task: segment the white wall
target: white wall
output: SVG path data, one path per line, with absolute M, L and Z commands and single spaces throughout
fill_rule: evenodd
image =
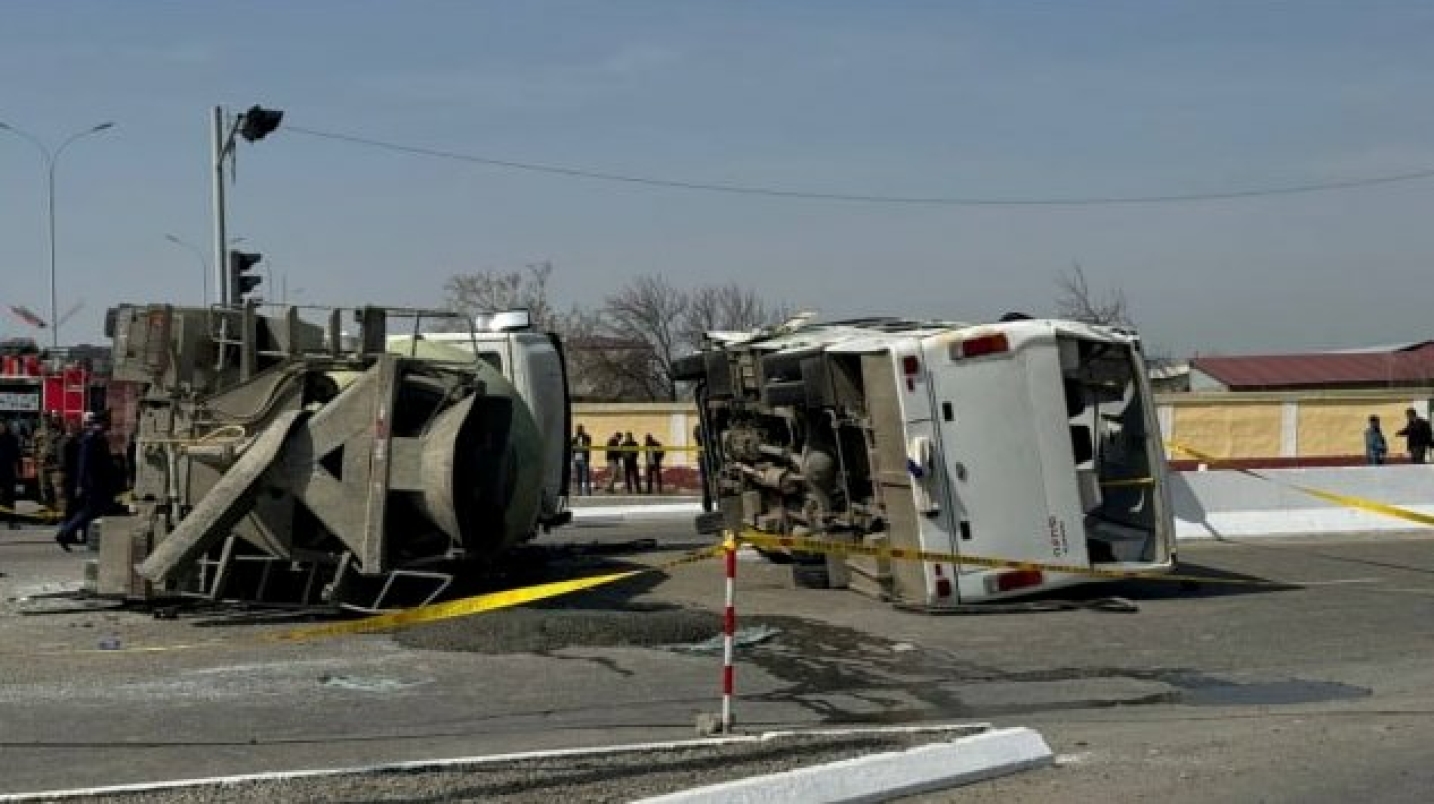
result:
M 1267 480 L 1234 471 L 1176 472 L 1171 475 L 1171 489 L 1176 518 L 1177 539 L 1318 534 L 1355 534 L 1377 532 L 1434 532 L 1434 527 L 1327 501 L 1291 488 L 1296 485 L 1396 506 L 1434 517 L 1434 465 L 1392 465 L 1375 467 L 1284 469 L 1259 470 Z

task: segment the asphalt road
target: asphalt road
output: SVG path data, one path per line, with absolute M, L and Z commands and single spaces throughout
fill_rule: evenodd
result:
M 1434 538 L 1383 537 L 1354 540 L 1291 539 L 1182 545 L 1186 571 L 1213 576 L 1299 582 L 1300 588 L 1120 581 L 1061 595 L 1077 602 L 1114 594 L 1136 603 L 1135 613 L 1083 609 L 937 617 L 901 612 L 851 592 L 792 590 L 784 568 L 748 559 L 739 568 L 739 623 L 763 640 L 740 653 L 736 715 L 743 729 L 863 723 L 988 722 L 1036 727 L 1060 755 L 1059 767 L 924 798 L 920 801 L 1349 801 L 1427 801 L 1434 772 Z M 722 584 L 717 562 L 685 566 L 544 604 L 382 635 L 345 637 L 296 644 L 261 641 L 295 623 L 254 611 L 203 610 L 165 621 L 135 609 L 94 608 L 54 594 L 76 586 L 89 553 L 64 554 L 38 528 L 0 535 L 0 793 L 691 737 L 696 715 L 716 711 L 720 659 L 698 644 L 717 633 Z M 554 535 L 513 582 L 586 576 L 619 566 L 652 565 L 699 543 L 686 520 L 586 523 Z

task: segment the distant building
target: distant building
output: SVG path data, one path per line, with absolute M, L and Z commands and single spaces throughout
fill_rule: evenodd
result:
M 1260 391 L 1342 391 L 1426 387 L 1434 385 L 1434 341 L 1417 342 L 1343 351 L 1303 354 L 1199 357 L 1191 360 L 1190 391 L 1207 391 L 1255 392 Z
M 1178 361 L 1152 361 L 1147 368 L 1147 374 L 1152 390 L 1156 393 L 1177 393 L 1189 391 L 1191 379 L 1191 367 L 1188 362 Z

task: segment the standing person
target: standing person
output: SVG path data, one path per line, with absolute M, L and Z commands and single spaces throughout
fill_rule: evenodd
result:
M 63 421 L 53 414 L 46 414 L 42 417 L 41 425 L 36 434 L 34 455 L 41 505 L 52 511 L 58 510 L 60 504 L 59 479 L 60 447 L 63 436 Z
M 1406 426 L 1395 434 L 1406 438 L 1406 447 L 1410 457 L 1410 462 L 1414 464 L 1424 464 L 1434 436 L 1431 432 L 1431 425 L 1429 421 L 1419 416 L 1414 408 L 1407 408 L 1406 413 Z
M 59 463 L 57 491 L 60 496 L 59 512 L 62 520 L 78 510 L 77 495 L 78 490 L 76 482 L 79 458 L 79 450 L 82 434 L 78 425 L 72 420 L 66 420 L 62 418 L 63 434 L 58 445 Z
M 1387 453 L 1387 443 L 1380 427 L 1380 418 L 1376 415 L 1370 415 L 1368 421 L 1368 426 L 1364 433 L 1366 456 L 1367 463 L 1371 465 L 1379 465 L 1384 464 Z
M 627 493 L 636 495 L 640 490 L 639 457 L 639 444 L 630 430 L 621 443 L 623 449 L 621 456 L 623 469 L 624 485 Z
M 585 495 L 592 495 L 590 456 L 591 452 L 592 438 L 585 430 L 582 424 L 578 424 L 571 443 L 574 483 L 578 494 Z
M 117 474 L 108 440 L 106 415 L 85 413 L 87 426 L 78 451 L 76 486 L 79 510 L 71 513 L 55 536 L 55 540 L 67 553 L 71 545 L 81 543 L 90 524 L 105 514 L 111 506 L 116 489 Z
M 18 519 L 14 514 L 14 507 L 16 503 L 15 490 L 21 474 L 22 451 L 19 439 L 11 430 L 8 421 L 0 418 L 0 519 L 8 523 L 11 530 L 18 527 Z
M 608 479 L 606 490 L 609 494 L 614 492 L 616 483 L 622 471 L 621 439 L 621 433 L 614 433 L 606 442 L 605 460 L 608 468 Z
M 661 443 L 650 433 L 646 433 L 644 441 L 644 447 L 646 470 L 646 493 L 650 494 L 654 493 L 654 483 L 658 494 L 663 493 L 662 462 L 665 455 Z

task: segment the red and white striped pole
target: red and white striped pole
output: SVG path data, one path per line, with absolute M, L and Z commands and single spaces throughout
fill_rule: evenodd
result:
M 737 544 L 735 533 L 729 531 L 725 534 L 723 546 L 725 554 L 725 596 L 723 642 L 723 657 L 721 727 L 723 734 L 731 733 L 732 725 L 732 701 L 735 683 L 734 648 L 736 626 L 735 587 Z

